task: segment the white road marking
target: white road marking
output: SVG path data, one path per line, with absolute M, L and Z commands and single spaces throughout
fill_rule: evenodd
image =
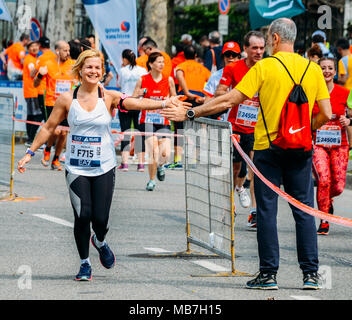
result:
M 195 261 L 190 261 L 193 263 L 203 267 L 211 271 L 216 272 L 230 272 L 231 270 L 225 267 L 221 266 L 218 265 L 212 262 L 205 260 L 193 260 Z
M 159 253 L 169 253 L 170 251 L 162 249 L 163 248 L 149 248 L 145 247 L 144 249 L 154 252 Z
M 310 296 L 290 296 L 293 298 L 297 300 L 320 300 L 320 299 Z
M 231 270 L 225 267 L 221 266 L 218 265 L 212 262 L 205 260 L 189 260 L 190 262 L 205 268 L 213 272 L 230 272 Z M 144 247 L 144 249 L 154 252 L 159 253 L 167 253 L 172 252 L 161 248 L 156 248 Z
M 70 222 L 63 219 L 62 219 L 45 214 L 33 214 L 33 216 L 46 220 L 52 222 L 63 225 L 69 227 L 73 228 L 74 224 Z

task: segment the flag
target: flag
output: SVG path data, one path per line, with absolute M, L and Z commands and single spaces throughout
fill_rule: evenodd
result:
M 251 28 L 256 29 L 270 24 L 275 19 L 284 17 L 289 18 L 293 17 L 305 12 L 305 8 L 301 0 L 251 0 L 249 10 Z
M 12 19 L 7 7 L 4 0 L 0 0 L 0 20 L 4 20 L 12 22 Z
M 109 58 L 117 71 L 121 68 L 122 60 L 122 51 L 125 49 L 131 49 L 137 55 L 137 23 L 136 0 L 83 0 L 83 3 L 94 28 L 97 33 L 102 44 Z

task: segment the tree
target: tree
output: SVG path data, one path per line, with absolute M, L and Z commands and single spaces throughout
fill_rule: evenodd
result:
M 179 6 L 175 8 L 175 22 L 174 43 L 178 42 L 182 34 L 187 33 L 191 35 L 197 41 L 203 35 L 208 35 L 210 32 L 218 29 L 218 18 L 219 14 L 218 3 L 206 5 Z M 223 37 L 223 41 L 235 41 L 241 44 L 244 34 L 249 31 L 249 23 L 248 10 L 240 11 L 236 4 L 232 4 L 229 13 L 229 34 Z
M 43 34 L 54 42 L 61 39 L 67 41 L 71 40 L 74 36 L 75 10 L 75 0 L 50 0 L 46 1 L 26 0 L 18 0 L 14 3 L 8 3 L 8 8 L 13 19 L 12 32 L 8 37 L 9 38 L 13 37 L 16 42 L 22 33 L 30 33 L 30 27 L 29 22 L 32 17 L 37 19 L 41 25 Z
M 140 8 L 142 11 L 140 15 L 140 21 L 139 26 L 141 31 L 140 32 L 141 35 L 146 35 L 150 37 L 157 43 L 160 50 L 165 50 L 167 41 L 167 27 L 168 15 L 167 11 L 168 5 L 169 0 L 140 0 L 139 3 Z

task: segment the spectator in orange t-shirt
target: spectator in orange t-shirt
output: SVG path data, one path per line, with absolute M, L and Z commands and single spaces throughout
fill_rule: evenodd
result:
M 36 75 L 40 67 L 46 66 L 45 65 L 48 60 L 54 60 L 56 59 L 56 55 L 50 48 L 50 41 L 47 37 L 43 36 L 38 40 L 39 44 L 39 48 L 42 53 L 42 55 L 38 57 L 36 65 Z M 46 121 L 48 117 L 46 112 L 44 99 L 44 95 L 46 88 L 46 81 L 42 80 L 37 88 L 38 92 L 38 99 L 40 107 L 42 112 L 43 118 Z
M 195 60 L 196 56 L 196 49 L 191 45 L 184 48 L 184 54 L 186 61 L 179 64 L 176 68 L 176 78 L 179 84 L 178 90 L 178 94 L 183 94 L 186 96 L 187 102 L 191 103 L 193 108 L 203 103 L 205 99 L 204 96 L 203 89 L 211 74 L 209 70 Z M 174 145 L 175 155 L 174 164 L 172 164 L 170 168 L 178 169 L 182 167 L 181 161 L 183 149 L 183 139 L 178 137 L 175 141 Z M 174 122 L 175 134 L 182 134 L 183 128 L 183 122 Z
M 4 68 L 7 68 L 7 74 L 10 81 L 22 80 L 23 68 L 23 64 L 26 52 L 25 47 L 30 40 L 28 35 L 22 34 L 20 38 L 20 41 L 15 43 L 8 47 L 5 51 L 0 54 L 0 58 L 1 58 L 4 64 Z M 7 62 L 5 56 L 7 55 L 8 57 Z
M 70 45 L 66 42 L 61 40 L 55 43 L 56 60 L 47 60 L 44 66 L 40 68 L 33 84 L 38 87 L 41 81 L 46 81 L 46 88 L 45 103 L 47 115 L 49 117 L 53 109 L 55 102 L 59 95 L 72 89 L 74 80 L 71 71 L 74 63 L 72 59 L 70 59 Z M 49 166 L 50 154 L 51 148 L 56 140 L 55 153 L 51 166 L 54 169 L 61 171 L 62 169 L 61 165 L 58 159 L 64 146 L 66 138 L 67 131 L 56 129 L 54 134 L 49 140 L 44 151 L 44 156 L 41 163 L 45 166 Z M 66 119 L 59 125 L 69 127 Z
M 196 53 L 196 49 L 192 46 L 188 46 L 184 49 L 184 53 L 186 61 L 180 64 L 176 68 L 176 78 L 179 83 L 179 94 L 183 94 L 187 96 L 187 100 L 195 106 L 200 104 L 204 102 L 204 93 L 202 92 L 206 83 L 211 76 L 211 72 L 201 64 L 195 61 Z
M 147 70 L 148 70 L 147 66 L 147 62 L 150 54 L 153 52 L 160 52 L 164 57 L 164 68 L 162 72 L 163 75 L 167 78 L 171 76 L 172 70 L 172 64 L 170 56 L 166 53 L 158 49 L 156 43 L 153 39 L 149 38 L 142 44 L 142 48 L 145 53 L 146 57 L 142 56 L 136 61 L 139 66 L 143 67 Z
M 40 122 L 42 121 L 42 115 L 39 104 L 38 99 L 38 92 L 34 85 L 33 80 L 36 74 L 35 66 L 37 59 L 37 55 L 39 51 L 39 46 L 37 42 L 30 42 L 27 46 L 28 53 L 25 57 L 23 65 L 23 95 L 25 99 L 27 106 L 27 121 Z M 30 147 L 33 141 L 39 126 L 31 123 L 26 123 L 27 138 L 26 146 Z
M 178 81 L 176 78 L 176 67 L 181 63 L 182 63 L 186 61 L 183 50 L 184 50 L 185 45 L 183 43 L 179 43 L 175 45 L 176 49 L 176 56 L 171 60 L 172 64 L 172 73 L 171 75 L 175 82 L 176 88 L 177 91 L 178 89 Z

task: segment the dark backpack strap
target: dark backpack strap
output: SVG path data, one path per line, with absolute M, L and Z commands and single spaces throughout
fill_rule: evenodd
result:
M 292 76 L 285 65 L 280 59 L 275 56 L 271 56 L 267 58 L 274 58 L 278 60 L 283 66 L 286 70 L 290 77 L 294 83 L 295 85 L 296 83 Z M 302 77 L 299 83 L 300 84 L 301 84 L 306 73 L 310 65 L 311 61 L 309 60 L 307 67 L 304 72 Z
M 78 90 L 80 86 L 76 87 L 73 93 L 73 99 L 77 99 L 77 96 Z
M 258 95 L 259 99 L 259 104 L 262 115 L 264 125 L 267 135 L 269 142 L 270 146 L 271 144 L 270 136 L 269 134 L 265 118 L 262 106 L 260 101 L 260 97 Z
M 301 84 L 306 73 L 310 65 L 311 61 L 309 60 L 307 67 L 303 75 L 302 76 L 301 81 L 300 79 L 300 84 Z

